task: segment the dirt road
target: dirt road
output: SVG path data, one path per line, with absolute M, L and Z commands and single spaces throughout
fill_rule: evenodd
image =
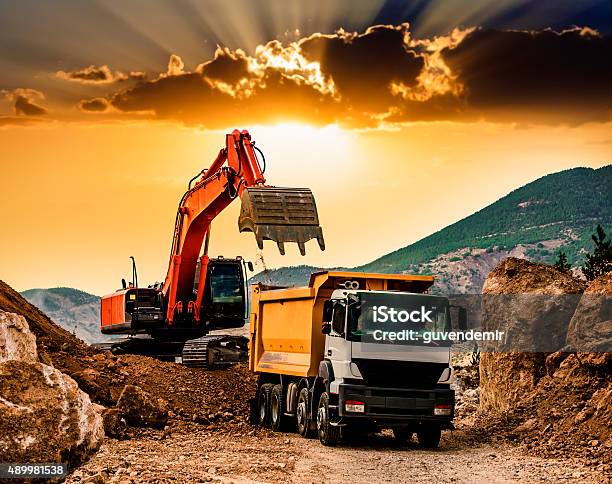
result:
M 391 437 L 384 434 L 372 436 L 361 442 L 355 442 L 330 449 L 320 445 L 317 440 L 306 440 L 295 434 L 277 434 L 243 425 L 224 432 L 209 432 L 205 427 L 194 424 L 182 423 L 169 435 L 161 431 L 144 431 L 134 439 L 123 441 L 108 439 L 96 456 L 69 477 L 68 482 L 204 482 L 266 482 L 349 483 L 400 482 L 431 483 L 484 482 L 501 483 L 517 481 L 526 482 L 608 482 L 604 471 L 587 467 L 575 460 L 557 460 L 528 456 L 507 445 L 476 445 L 464 432 L 445 433 L 439 451 L 425 451 L 418 448 L 416 443 L 403 447 L 397 445 Z

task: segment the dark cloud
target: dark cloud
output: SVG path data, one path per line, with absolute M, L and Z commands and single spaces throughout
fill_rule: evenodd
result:
M 91 112 L 96 113 L 108 111 L 110 107 L 108 101 L 104 98 L 92 98 L 94 99 L 81 100 L 78 105 L 81 110 L 85 112 Z
M 487 117 L 501 117 L 510 119 L 518 115 L 548 118 L 552 120 L 572 122 L 573 115 L 580 121 L 609 119 L 612 106 L 612 37 L 603 37 L 591 30 L 575 28 L 558 33 L 550 30 L 537 32 L 477 30 L 470 34 L 454 48 L 447 48 L 442 51 L 442 57 L 464 88 L 464 94 L 469 108 Z
M 125 81 L 129 79 L 136 80 L 144 80 L 146 76 L 145 72 L 133 71 L 127 74 L 119 71 L 113 72 L 108 65 L 95 66 L 91 65 L 85 68 L 72 71 L 60 71 L 56 72 L 56 76 L 67 81 L 78 82 L 84 84 L 107 84 Z
M 341 32 L 334 35 L 326 35 L 316 34 L 300 42 L 300 50 L 306 58 L 320 64 L 322 72 L 331 77 L 341 96 L 354 107 L 359 107 L 365 110 L 384 110 L 395 101 L 390 91 L 390 84 L 395 83 L 402 83 L 408 86 L 416 86 L 417 78 L 424 66 L 424 58 L 408 47 L 405 41 L 408 25 L 396 26 L 375 26 L 368 29 L 365 33 L 358 35 Z
M 48 111 L 43 107 L 36 104 L 31 100 L 24 96 L 17 96 L 15 100 L 14 108 L 16 115 L 34 116 L 47 114 Z
M 251 75 L 248 70 L 248 58 L 245 53 L 239 50 L 235 52 L 228 49 L 223 49 L 219 48 L 215 53 L 213 60 L 201 64 L 196 68 L 196 72 L 214 81 L 221 81 L 230 84 L 237 84 L 241 79 L 247 78 Z
M 154 80 L 138 82 L 134 87 L 114 93 L 109 103 L 120 112 L 149 113 L 153 116 L 209 127 L 222 127 L 235 124 L 294 120 L 320 124 L 337 123 L 346 127 L 374 127 L 387 123 L 442 120 L 469 121 L 482 119 L 502 122 L 564 123 L 568 124 L 610 119 L 612 103 L 612 40 L 588 29 L 571 29 L 559 33 L 549 30 L 536 32 L 457 29 L 446 36 L 429 39 L 412 39 L 407 25 L 371 27 L 362 34 L 340 31 L 331 35 L 315 34 L 287 45 L 275 40 L 258 47 L 253 55 L 218 47 L 212 59 L 187 72 L 180 56 L 172 55 L 167 71 Z
M 0 91 L 0 94 L 13 103 L 13 107 L 14 113 L 18 116 L 37 116 L 44 115 L 48 113 L 47 109 L 38 104 L 39 100 L 43 100 L 44 96 L 42 92 L 33 89 L 25 88 L 20 88 L 10 91 Z

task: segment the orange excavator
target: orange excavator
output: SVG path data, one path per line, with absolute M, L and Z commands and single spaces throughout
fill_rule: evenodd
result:
M 186 365 L 209 368 L 231 364 L 248 359 L 248 340 L 240 336 L 208 334 L 215 330 L 243 327 L 248 315 L 246 267 L 252 271 L 252 264 L 241 258 L 209 257 L 208 252 L 212 220 L 238 197 L 242 203 L 238 224 L 239 232 L 253 231 L 259 248 L 263 249 L 264 240 L 276 241 L 281 255 L 285 253 L 284 242 L 296 242 L 303 256 L 307 240 L 316 239 L 322 251 L 325 247 L 314 198 L 310 188 L 281 188 L 266 185 L 264 156 L 247 131 L 235 130 L 226 136 L 226 144 L 209 168 L 203 170 L 191 179 L 178 207 L 168 269 L 164 282 L 139 288 L 135 261 L 132 257 L 132 283 L 122 280 L 122 288 L 101 299 L 101 331 L 105 334 L 126 334 L 130 336 L 102 346 L 116 353 L 124 352 L 154 355 L 177 360 Z

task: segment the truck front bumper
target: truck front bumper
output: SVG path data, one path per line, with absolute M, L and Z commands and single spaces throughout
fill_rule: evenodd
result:
M 409 422 L 413 423 L 424 422 L 436 422 L 443 426 L 449 426 L 454 414 L 455 392 L 450 389 L 431 389 L 427 390 L 374 387 L 350 384 L 340 384 L 339 388 L 337 414 L 342 421 L 364 418 L 381 422 L 400 424 Z M 345 405 L 346 401 L 355 402 L 364 402 L 364 412 L 347 412 Z M 442 408 L 449 408 L 451 412 L 447 415 L 435 415 L 435 407 Z

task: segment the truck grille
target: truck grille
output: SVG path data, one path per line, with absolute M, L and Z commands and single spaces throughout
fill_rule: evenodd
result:
M 435 388 L 438 381 L 443 372 L 449 364 L 441 363 L 408 362 L 368 359 L 355 359 L 354 361 L 364 379 L 365 385 L 372 386 L 398 388 L 408 388 L 431 389 Z M 392 363 L 392 370 L 389 369 Z

